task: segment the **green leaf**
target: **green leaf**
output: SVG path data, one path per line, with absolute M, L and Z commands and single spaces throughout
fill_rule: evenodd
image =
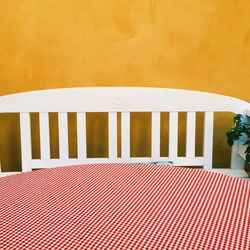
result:
M 247 154 L 246 156 L 246 160 L 249 164 L 250 162 L 250 154 Z
M 232 146 L 234 144 L 234 140 L 232 139 L 230 137 L 227 141 L 230 146 Z
M 240 136 L 236 134 L 234 135 L 233 136 L 233 140 L 239 140 L 239 138 Z
M 235 123 L 240 122 L 243 116 L 241 114 L 237 114 L 234 118 L 234 121 Z
M 245 151 L 245 154 L 250 154 L 250 146 L 248 146 Z
M 250 145 L 250 140 L 248 140 L 242 145 Z

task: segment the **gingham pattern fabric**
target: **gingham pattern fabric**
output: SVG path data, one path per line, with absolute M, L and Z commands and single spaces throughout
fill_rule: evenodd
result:
M 143 164 L 95 164 L 90 165 L 63 167 L 4 177 L 0 179 L 1 204 L 0 209 L 0 249 L 116 249 L 136 249 L 176 249 L 180 250 L 191 249 L 220 249 L 245 250 L 250 249 L 250 182 L 201 170 L 167 166 Z

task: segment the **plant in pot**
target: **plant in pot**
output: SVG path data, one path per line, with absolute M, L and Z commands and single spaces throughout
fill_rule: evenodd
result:
M 249 124 L 250 117 L 246 115 L 237 114 L 234 118 L 234 120 L 235 126 L 230 129 L 226 134 L 227 136 L 227 141 L 230 146 L 234 145 L 234 141 L 242 140 L 242 138 L 244 138 L 243 145 L 247 146 L 246 147 L 245 154 L 245 158 L 248 163 L 250 163 L 250 122 Z

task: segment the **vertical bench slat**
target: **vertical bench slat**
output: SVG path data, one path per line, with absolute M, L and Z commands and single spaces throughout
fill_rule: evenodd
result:
M 130 158 L 130 113 L 128 112 L 122 112 L 121 115 L 121 157 L 126 159 L 129 158 Z
M 40 146 L 41 156 L 41 160 L 50 159 L 50 144 L 49 127 L 49 117 L 48 113 L 39 113 L 40 132 Z
M 178 112 L 170 112 L 169 121 L 169 157 L 175 158 L 176 156 L 177 158 L 178 150 Z
M 117 158 L 117 112 L 109 112 L 108 114 L 108 118 L 109 136 L 109 158 Z
M 151 134 L 152 138 L 151 147 L 151 156 L 155 158 L 161 157 L 160 156 L 160 112 L 152 112 L 152 119 Z
M 204 127 L 204 142 L 203 151 L 204 163 L 203 168 L 207 170 L 211 170 L 212 168 L 212 163 L 213 145 L 213 136 L 214 118 L 214 113 L 212 112 L 205 112 Z
M 20 123 L 21 141 L 21 146 L 22 164 L 22 171 L 25 172 L 31 171 L 32 150 L 31 141 L 31 130 L 30 117 L 30 113 L 20 113 Z
M 86 113 L 84 112 L 82 113 L 77 113 L 77 145 L 78 159 L 84 159 L 87 157 L 86 146 Z
M 186 156 L 189 157 L 195 157 L 195 140 L 196 122 L 196 113 L 194 112 L 187 112 L 187 123 L 186 132 L 187 130 L 186 137 Z
M 69 158 L 68 141 L 68 120 L 67 113 L 58 113 L 59 137 L 59 158 L 62 159 L 67 159 Z

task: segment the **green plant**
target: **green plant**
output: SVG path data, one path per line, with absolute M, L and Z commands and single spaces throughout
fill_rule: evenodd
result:
M 243 134 L 246 134 L 247 136 L 246 140 L 243 145 L 246 145 L 245 156 L 246 154 L 246 160 L 249 164 L 250 162 L 250 126 L 249 119 L 250 117 L 246 115 L 237 114 L 234 118 L 234 120 L 235 126 L 231 128 L 231 130 L 226 133 L 227 137 L 227 141 L 230 146 L 231 146 L 235 143 L 233 142 L 239 140 L 242 135 L 243 137 Z

